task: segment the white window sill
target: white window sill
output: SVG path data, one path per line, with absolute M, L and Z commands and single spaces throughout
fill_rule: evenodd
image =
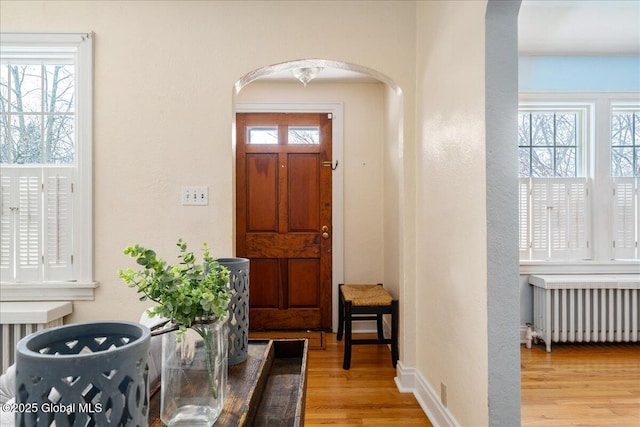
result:
M 63 302 L 19 302 L 0 302 L 0 323 L 4 325 L 7 324 L 31 324 L 46 325 L 52 322 L 63 319 L 61 318 L 72 313 L 72 303 L 67 301 Z
M 0 287 L 0 302 L 19 301 L 64 301 L 94 300 L 94 290 L 100 285 L 96 282 L 54 282 L 50 283 L 3 283 Z
M 627 261 L 520 261 L 520 268 L 519 270 L 521 275 L 543 274 L 640 274 L 640 260 L 631 260 Z

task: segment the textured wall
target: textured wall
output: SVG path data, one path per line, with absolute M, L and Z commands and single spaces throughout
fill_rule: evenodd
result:
M 418 132 L 416 140 L 416 237 L 417 367 L 439 398 L 442 382 L 447 386 L 448 410 L 461 426 L 480 426 L 488 423 L 487 368 L 487 240 L 485 150 L 485 112 L 484 39 L 486 2 L 419 2 L 418 7 L 417 67 L 418 77 Z
M 137 319 L 143 307 L 134 292 L 121 283 L 116 269 L 130 265 L 121 252 L 126 245 L 137 242 L 151 246 L 171 258 L 177 237 L 184 237 L 195 249 L 208 240 L 216 256 L 233 256 L 233 164 L 232 135 L 233 89 L 236 81 L 251 71 L 273 64 L 307 58 L 319 58 L 349 62 L 373 69 L 388 76 L 409 93 L 413 92 L 415 63 L 414 2 L 251 2 L 181 1 L 109 2 L 20 1 L 0 3 L 0 25 L 3 31 L 95 32 L 94 143 L 94 277 L 100 283 L 95 302 L 76 302 L 71 321 L 118 318 Z M 180 206 L 180 188 L 184 185 L 205 185 L 209 187 L 209 205 L 205 207 Z M 381 147 L 377 147 L 378 164 L 353 169 L 366 172 L 353 180 L 369 178 L 372 170 L 380 164 Z M 370 224 L 352 219 L 353 230 Z

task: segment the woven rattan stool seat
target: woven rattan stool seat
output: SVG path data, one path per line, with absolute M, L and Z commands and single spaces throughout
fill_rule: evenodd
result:
M 375 285 L 345 285 L 341 286 L 343 297 L 345 301 L 351 301 L 353 306 L 387 306 L 391 305 L 393 299 L 391 295 L 381 286 L 373 284 Z

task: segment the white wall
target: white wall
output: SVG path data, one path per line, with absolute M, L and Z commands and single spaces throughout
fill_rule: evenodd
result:
M 100 284 L 94 302 L 76 302 L 70 321 L 109 319 L 137 319 L 143 307 L 134 291 L 126 287 L 117 277 L 117 269 L 131 265 L 121 252 L 126 245 L 136 242 L 153 247 L 171 260 L 175 241 L 181 235 L 196 249 L 202 241 L 209 241 L 216 256 L 230 256 L 233 250 L 233 210 L 232 93 L 235 82 L 249 72 L 268 65 L 304 58 L 321 58 L 344 61 L 373 69 L 388 76 L 409 93 L 413 92 L 414 80 L 415 6 L 413 2 L 264 2 L 168 1 L 146 2 L 99 2 L 17 1 L 0 3 L 0 25 L 3 31 L 95 32 L 94 183 L 94 277 Z M 381 147 L 377 146 L 376 160 L 354 155 L 349 180 L 355 182 L 373 177 L 379 183 Z M 184 207 L 179 204 L 181 185 L 208 185 L 210 204 L 206 207 Z M 380 217 L 373 216 L 374 224 L 360 220 L 353 214 L 350 219 L 355 247 L 366 228 L 380 224 Z M 358 212 L 371 208 L 368 195 L 363 199 L 350 198 L 348 209 Z M 365 274 L 362 263 L 350 265 L 350 276 Z
M 196 247 L 206 239 L 217 256 L 233 255 L 233 165 L 232 136 L 234 83 L 248 73 L 268 65 L 306 58 L 321 58 L 361 65 L 386 75 L 401 88 L 402 97 L 385 88 L 384 151 L 358 165 L 354 156 L 354 172 L 371 174 L 368 161 L 378 164 L 382 155 L 385 256 L 383 274 L 401 300 L 401 363 L 438 396 L 441 381 L 448 386 L 448 419 L 465 426 L 488 425 L 487 277 L 484 99 L 484 16 L 487 2 L 397 1 L 204 2 L 194 1 L 113 2 L 17 1 L 0 3 L 1 31 L 95 31 L 94 158 L 94 205 L 95 279 L 100 282 L 95 301 L 75 303 L 71 321 L 110 319 L 136 319 L 145 305 L 117 278 L 117 269 L 129 265 L 121 252 L 126 245 L 137 241 L 156 248 L 161 254 L 173 252 L 175 238 L 182 236 Z M 182 207 L 178 199 L 181 185 L 208 185 L 210 201 L 209 207 Z M 361 208 L 354 197 L 349 209 Z M 361 264 L 348 274 L 363 273 Z M 401 130 L 394 130 L 394 123 L 402 123 Z M 348 178 L 357 183 L 363 176 Z
M 416 320 L 417 367 L 436 396 L 440 396 L 441 382 L 447 385 L 448 411 L 461 426 L 488 425 L 487 363 L 487 265 L 485 145 L 484 40 L 486 1 L 471 2 L 418 2 L 417 60 L 418 84 L 416 168 L 417 191 L 416 196 L 416 298 L 418 305 Z

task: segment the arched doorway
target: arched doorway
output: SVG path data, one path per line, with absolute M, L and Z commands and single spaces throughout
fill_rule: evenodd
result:
M 334 289 L 332 302 L 333 312 L 333 328 L 337 328 L 337 284 L 344 281 L 356 280 L 364 275 L 364 260 L 353 261 L 353 238 L 345 242 L 345 234 L 356 234 L 365 254 L 373 249 L 375 259 L 370 262 L 375 273 L 368 279 L 378 282 L 393 282 L 391 291 L 400 294 L 398 272 L 403 270 L 396 265 L 400 262 L 395 246 L 384 243 L 384 235 L 390 233 L 398 235 L 399 225 L 385 225 L 384 212 L 388 210 L 387 201 L 382 202 L 390 190 L 383 185 L 384 169 L 402 170 L 401 156 L 388 156 L 385 152 L 402 148 L 402 93 L 399 87 L 387 76 L 369 68 L 337 61 L 313 59 L 306 59 L 271 65 L 249 72 L 237 81 L 234 88 L 234 113 L 245 112 L 325 112 L 333 114 L 333 196 L 332 200 L 333 212 L 333 265 L 332 280 Z M 375 123 L 367 127 L 378 126 L 379 131 L 375 134 L 376 156 L 360 151 L 361 157 L 354 155 L 354 146 L 359 143 L 362 150 L 366 149 L 365 136 L 354 136 L 353 124 L 357 119 L 362 123 Z M 371 234 L 381 236 L 373 244 L 362 236 L 366 233 L 354 219 L 355 211 L 365 211 L 366 202 L 374 205 L 372 217 L 378 216 L 379 221 L 370 227 L 376 229 Z M 311 66 L 323 68 L 322 73 L 305 88 L 295 77 L 291 71 Z M 358 117 L 353 111 L 373 98 L 377 98 L 375 118 Z M 359 198 L 358 180 L 369 172 L 380 183 L 375 192 L 368 182 L 364 191 L 366 195 Z M 396 253 L 389 258 L 393 261 L 385 261 L 386 254 Z M 393 192 L 395 198 L 401 192 L 396 188 Z M 349 104 L 349 111 L 345 112 L 344 104 Z M 337 87 L 344 89 L 341 94 Z

